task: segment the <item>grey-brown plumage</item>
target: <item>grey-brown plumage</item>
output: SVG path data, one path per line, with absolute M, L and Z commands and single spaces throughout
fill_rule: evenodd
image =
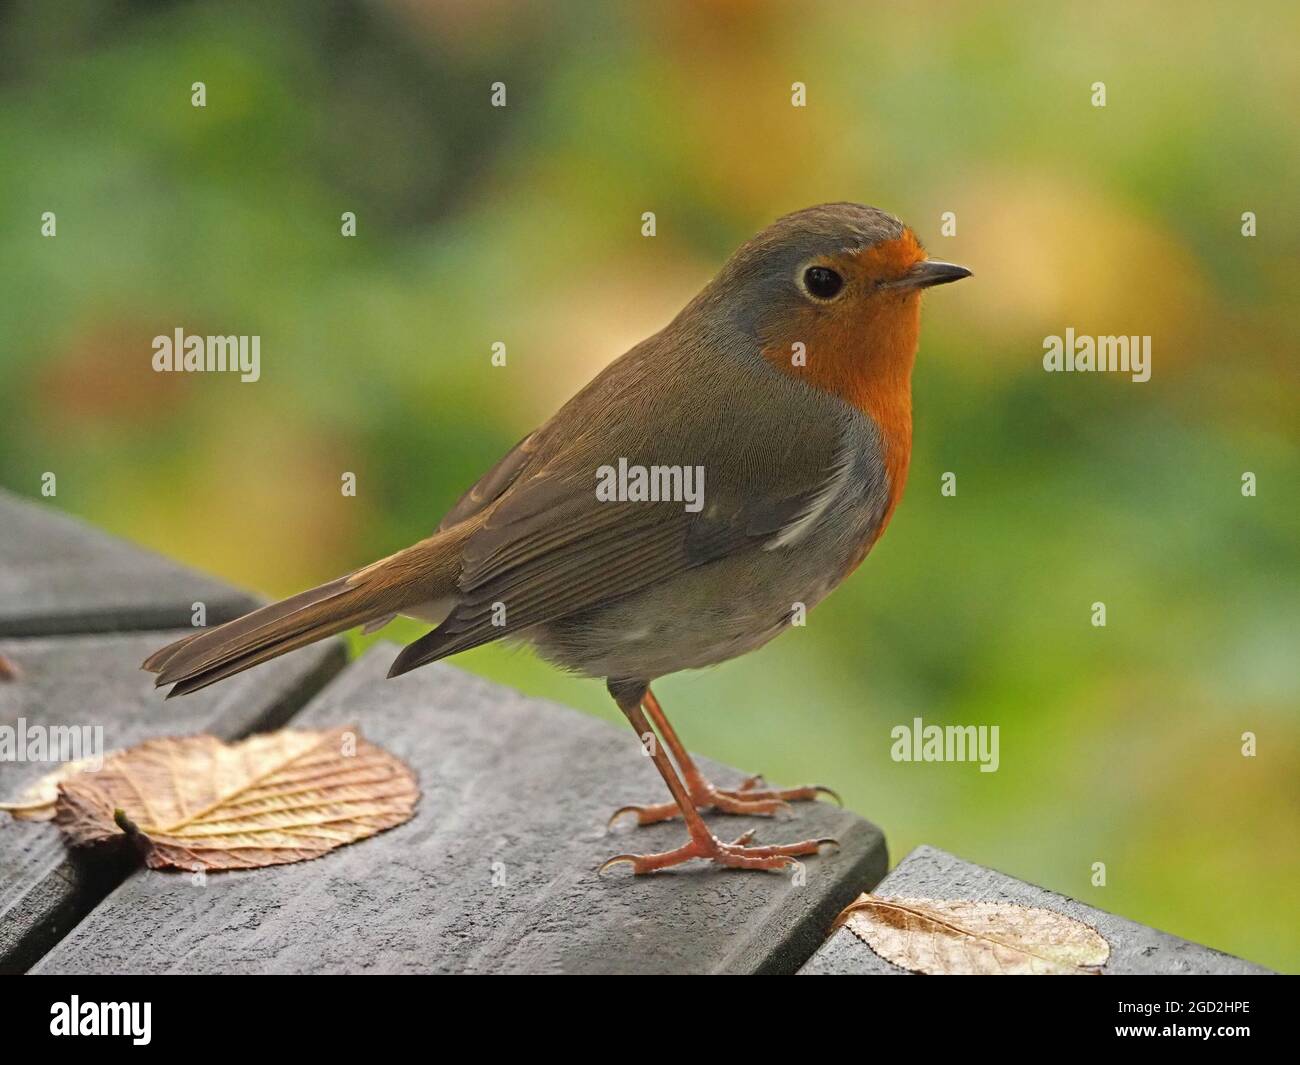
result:
M 635 726 L 652 680 L 677 670 L 710 665 L 754 649 L 784 630 L 795 612 L 815 606 L 859 562 L 885 522 L 901 488 L 897 448 L 900 417 L 910 446 L 910 369 L 919 289 L 966 275 L 963 269 L 926 261 L 913 237 L 892 215 L 855 204 L 832 204 L 787 216 L 746 244 L 670 324 L 611 364 L 545 424 L 522 440 L 463 496 L 428 539 L 337 580 L 163 648 L 144 664 L 173 695 L 190 692 L 288 651 L 356 625 L 375 626 L 400 613 L 435 621 L 436 627 L 397 655 L 390 677 L 492 640 L 520 637 L 562 668 L 604 679 Z M 697 509 L 672 501 L 603 500 L 597 494 L 598 470 L 626 466 L 703 470 L 703 493 Z M 898 381 L 882 369 L 879 386 L 857 382 L 858 367 L 887 356 L 906 364 Z M 881 421 L 870 413 L 871 387 L 892 389 L 904 403 Z M 782 363 L 792 346 L 805 346 L 812 363 L 805 374 Z M 664 773 L 700 847 L 698 817 Z M 693 792 L 697 785 L 674 738 L 670 742 Z M 872 351 L 886 341 L 899 352 Z
M 364 569 L 165 648 L 144 664 L 181 695 L 319 638 L 398 613 L 448 614 L 438 627 L 399 654 L 390 676 L 495 639 L 523 636 L 557 665 L 589 675 L 650 680 L 678 669 L 709 665 L 757 647 L 781 631 L 797 603 L 810 607 L 824 597 L 882 514 L 887 492 L 874 425 L 842 401 L 775 371 L 759 357 L 764 311 L 751 300 L 719 298 L 727 284 L 758 293 L 770 308 L 778 303 L 773 284 L 818 249 L 835 250 L 901 231 L 890 215 L 850 206 L 791 215 L 744 247 L 674 322 L 615 361 L 543 426 L 515 447 L 453 506 L 433 537 Z M 629 465 L 703 467 L 705 507 L 698 513 L 686 512 L 681 502 L 598 502 L 595 471 L 623 458 Z M 802 518 L 807 526 L 780 543 L 783 531 Z

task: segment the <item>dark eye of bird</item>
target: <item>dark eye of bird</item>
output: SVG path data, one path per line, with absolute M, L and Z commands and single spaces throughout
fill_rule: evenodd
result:
M 834 270 L 819 266 L 808 267 L 804 274 L 804 283 L 807 290 L 811 295 L 818 299 L 828 300 L 837 295 L 843 286 L 843 278 Z

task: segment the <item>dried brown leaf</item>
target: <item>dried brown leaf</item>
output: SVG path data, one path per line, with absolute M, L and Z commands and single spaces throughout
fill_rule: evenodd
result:
M 1054 911 L 1007 902 L 892 898 L 863 894 L 840 914 L 835 926 L 845 925 L 884 959 L 914 972 L 938 974 L 1096 974 L 1109 958 L 1110 949 L 1106 940 L 1089 925 Z
M 12 801 L 0 803 L 0 811 L 7 811 L 15 820 L 46 821 L 54 819 L 60 783 L 78 773 L 97 770 L 101 763 L 100 758 L 86 758 L 60 764 L 56 769 L 33 782 Z M 118 752 L 114 752 L 104 756 L 104 764 Z
M 227 744 L 210 735 L 149 741 L 115 756 L 99 773 L 78 775 L 61 783 L 56 821 L 75 844 L 89 844 L 120 837 L 124 831 L 141 845 L 149 867 L 216 870 L 257 867 L 311 859 L 409 820 L 420 795 L 413 772 L 396 757 L 362 739 L 356 729 L 338 728 L 320 731 L 285 730 Z

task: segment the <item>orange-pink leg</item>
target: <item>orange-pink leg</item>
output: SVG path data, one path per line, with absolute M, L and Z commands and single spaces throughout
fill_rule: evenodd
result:
M 652 691 L 648 687 L 641 702 L 676 762 L 687 790 L 697 809 L 718 811 L 727 814 L 769 816 L 788 808 L 789 802 L 812 801 L 824 793 L 843 805 L 837 793 L 825 786 L 811 785 L 786 789 L 771 789 L 763 787 L 764 781 L 760 776 L 751 776 L 734 789 L 719 789 L 702 774 L 673 729 Z M 670 803 L 625 806 L 616 811 L 609 820 L 611 825 L 625 814 L 632 813 L 636 815 L 638 825 L 654 824 L 680 816 L 678 805 Z
M 794 864 L 795 857 L 816 854 L 822 845 L 833 845 L 837 842 L 831 838 L 810 839 L 787 845 L 765 846 L 749 846 L 754 831 L 747 832 L 732 843 L 725 843 L 711 833 L 662 747 L 658 743 L 651 745 L 651 757 L 673 796 L 675 810 L 684 818 L 689 837 L 687 843 L 671 851 L 653 854 L 618 854 L 600 865 L 600 873 L 615 864 L 628 863 L 637 875 L 658 871 L 696 858 L 707 859 L 725 867 L 749 869 L 779 869 Z M 654 735 L 642 709 L 642 700 L 647 691 L 643 686 L 610 684 L 610 691 L 639 736 Z

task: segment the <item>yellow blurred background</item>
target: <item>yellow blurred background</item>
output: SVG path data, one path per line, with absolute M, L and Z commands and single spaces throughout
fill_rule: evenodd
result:
M 976 279 L 929 296 L 915 383 L 915 449 L 908 495 L 873 557 L 807 624 L 750 657 L 656 686 L 692 748 L 781 783 L 826 782 L 886 831 L 895 860 L 923 841 L 1155 926 L 1281 969 L 1300 970 L 1300 731 L 1296 660 L 1296 295 L 1300 274 L 1295 4 L 779 3 L 65 3 L 15 2 L 0 8 L 0 189 L 5 299 L 0 300 L 0 484 L 36 497 L 43 471 L 58 471 L 58 507 L 270 597 L 320 583 L 428 534 L 464 487 L 612 358 L 667 322 L 741 241 L 782 213 L 832 199 L 875 203 L 911 223 L 934 255 L 972 266 Z M 151 339 L 180 327 L 191 333 L 261 335 L 262 380 L 152 372 Z M 1043 373 L 1042 339 L 1069 326 L 1084 334 L 1151 334 L 1153 378 Z M 892 762 L 889 729 L 918 715 L 930 723 L 1000 725 L 1001 768 Z M 523 652 L 489 646 L 456 659 L 460 666 L 611 720 L 619 718 L 599 683 L 565 677 Z M 401 621 L 381 636 L 407 640 L 423 629 Z M 340 236 L 342 212 L 356 212 L 357 236 Z M 957 473 L 958 495 L 939 495 L 943 472 Z M 1107 603 L 1107 627 L 1090 624 L 1092 602 Z M 41 237 L 44 211 L 56 212 L 57 238 Z M 507 85 L 507 107 L 488 105 L 496 81 Z M 1257 734 L 1258 756 L 1242 757 L 1242 733 Z M 656 212 L 657 236 L 640 236 L 644 211 Z M 791 106 L 792 83 L 806 84 L 807 107 Z M 1257 214 L 1258 236 L 1241 235 L 1245 211 Z M 207 106 L 191 106 L 193 82 L 205 82 Z M 356 497 L 340 493 L 342 473 L 356 473 Z M 495 341 L 507 344 L 507 366 L 491 365 Z

